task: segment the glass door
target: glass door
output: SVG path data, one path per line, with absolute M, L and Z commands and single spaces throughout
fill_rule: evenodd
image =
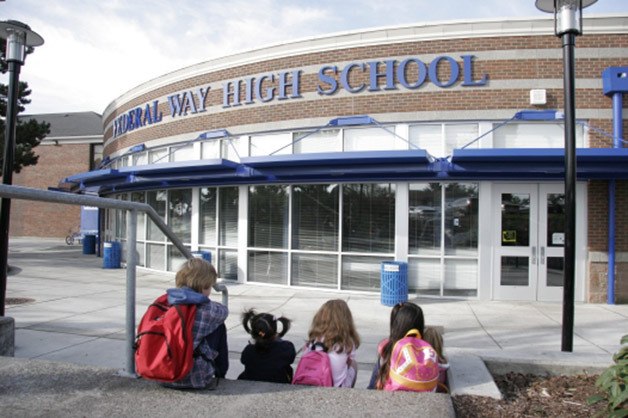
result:
M 537 185 L 509 185 L 498 185 L 494 186 L 495 221 L 494 238 L 493 277 L 494 299 L 503 300 L 534 300 L 536 296 L 538 275 L 538 230 L 537 213 L 538 207 L 535 203 L 538 198 Z
M 529 185 L 497 185 L 494 189 L 493 201 L 495 206 L 494 218 L 496 222 L 494 252 L 494 299 L 508 300 L 562 301 L 564 269 L 564 188 L 562 184 L 531 184 Z
M 564 227 L 565 223 L 564 216 L 564 185 L 549 185 L 539 185 L 539 271 L 537 295 L 537 301 L 562 301 L 564 273 Z

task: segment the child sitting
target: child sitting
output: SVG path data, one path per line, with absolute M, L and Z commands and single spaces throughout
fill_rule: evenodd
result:
M 228 314 L 228 309 L 223 305 L 209 299 L 212 286 L 216 283 L 217 275 L 215 268 L 208 262 L 200 258 L 193 258 L 186 261 L 176 274 L 175 280 L 176 288 L 167 289 L 168 303 L 172 305 L 183 304 L 196 304 L 197 308 L 193 327 L 194 349 L 194 363 L 191 371 L 184 379 L 171 383 L 164 383 L 165 386 L 180 388 L 210 388 L 216 385 L 216 378 L 224 378 L 228 369 L 228 354 L 226 328 L 224 322 Z
M 421 347 L 425 346 L 428 364 L 430 369 L 434 374 L 433 387 L 431 383 L 426 385 L 420 384 L 416 387 L 404 386 L 405 382 L 399 387 L 399 383 L 391 380 L 392 371 L 391 367 L 393 350 L 397 342 L 407 336 L 414 334 L 420 340 L 425 331 L 424 318 L 422 309 L 416 304 L 409 302 L 402 302 L 392 308 L 390 320 L 390 333 L 389 338 L 384 340 L 379 344 L 378 351 L 378 359 L 376 368 L 373 372 L 369 388 L 375 388 L 381 390 L 412 390 L 419 391 L 436 389 L 436 380 L 438 372 L 437 365 L 437 355 L 434 349 L 425 341 L 421 341 L 423 345 L 416 347 Z M 405 369 L 401 370 L 395 369 L 395 374 L 405 371 Z M 431 388 L 429 389 L 418 389 L 423 386 Z
M 333 383 L 333 387 L 354 387 L 357 375 L 357 363 L 355 359 L 355 352 L 360 344 L 360 338 L 355 328 L 351 312 L 347 304 L 344 300 L 337 299 L 328 301 L 319 308 L 312 321 L 305 350 L 310 351 L 314 343 L 322 343 L 325 347 L 329 356 Z
M 449 364 L 447 358 L 444 354 L 444 344 L 442 335 L 435 327 L 426 327 L 423 336 L 423 340 L 430 344 L 434 349 L 438 355 L 439 373 L 437 392 L 448 392 L 447 371 L 449 368 Z
M 296 356 L 295 348 L 292 342 L 281 339 L 290 328 L 291 321 L 284 317 L 276 318 L 272 315 L 267 313 L 256 313 L 252 308 L 242 314 L 242 323 L 245 330 L 252 336 L 254 343 L 246 346 L 241 355 L 241 363 L 245 366 L 245 370 L 239 375 L 238 379 L 282 383 L 290 383 L 293 376 L 293 370 L 291 366 Z M 277 333 L 277 321 L 282 324 L 281 332 Z

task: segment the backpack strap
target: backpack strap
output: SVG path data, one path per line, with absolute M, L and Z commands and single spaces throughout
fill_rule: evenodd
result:
M 315 351 L 316 351 L 317 347 L 319 347 L 321 348 L 323 352 L 327 352 L 328 350 L 325 345 L 321 342 L 316 341 L 311 343 L 310 344 L 310 350 Z
M 417 329 L 415 328 L 410 330 L 405 334 L 405 338 L 406 337 L 413 335 L 416 336 L 420 339 L 422 339 L 422 337 L 420 331 Z

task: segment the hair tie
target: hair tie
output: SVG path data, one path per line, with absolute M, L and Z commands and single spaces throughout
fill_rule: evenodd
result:
M 258 337 L 259 336 L 263 338 L 265 335 L 266 334 L 262 331 L 259 331 L 258 333 Z

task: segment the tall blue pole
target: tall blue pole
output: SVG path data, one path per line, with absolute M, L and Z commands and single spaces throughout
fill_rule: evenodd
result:
M 608 251 L 609 255 L 608 262 L 607 285 L 607 304 L 615 304 L 615 268 L 616 264 L 615 255 L 615 216 L 616 206 L 615 204 L 616 182 L 613 178 L 609 183 L 609 206 L 608 235 Z M 621 144 L 620 140 L 623 136 L 623 124 L 622 105 L 623 93 L 619 92 L 615 92 L 612 97 L 613 103 L 613 148 L 621 148 Z

